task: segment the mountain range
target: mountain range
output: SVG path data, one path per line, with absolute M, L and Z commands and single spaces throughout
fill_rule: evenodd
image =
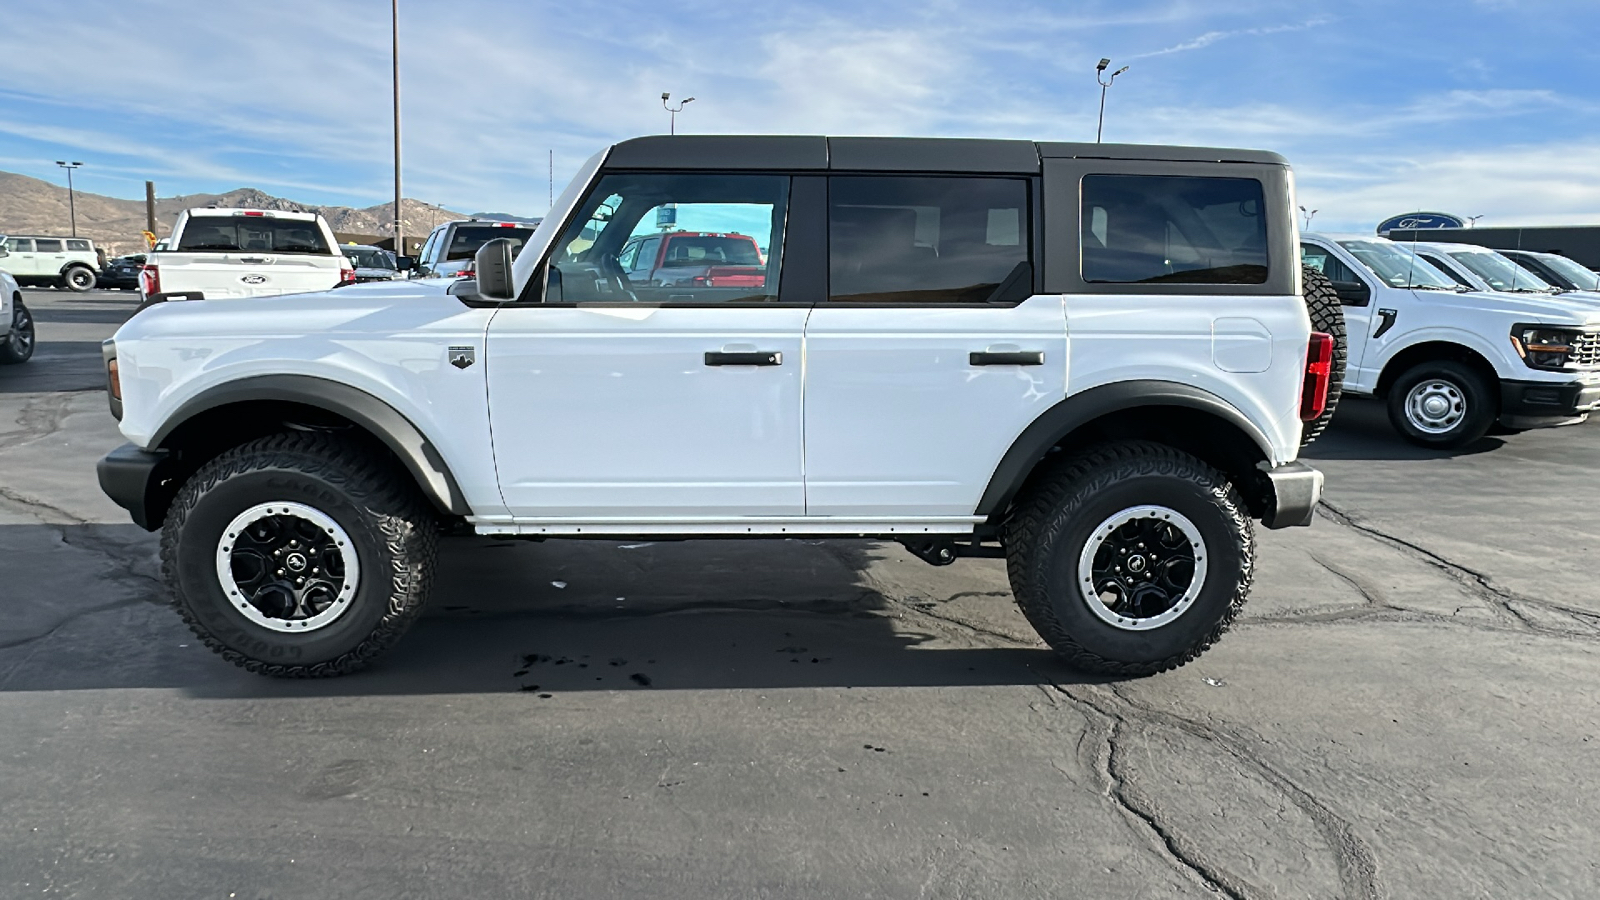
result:
M 157 236 L 167 236 L 178 214 L 184 209 L 212 206 L 320 213 L 336 233 L 385 236 L 393 234 L 393 202 L 362 208 L 308 204 L 277 197 L 254 188 L 241 188 L 219 194 L 194 194 L 156 199 Z M 67 188 L 17 173 L 0 172 L 0 234 L 68 235 L 71 231 Z M 90 238 L 110 256 L 143 251 L 145 244 L 141 234 L 146 224 L 145 201 L 121 199 L 76 190 L 74 197 L 78 235 Z M 437 224 L 469 216 L 406 197 L 401 204 L 404 231 L 408 238 L 422 237 Z

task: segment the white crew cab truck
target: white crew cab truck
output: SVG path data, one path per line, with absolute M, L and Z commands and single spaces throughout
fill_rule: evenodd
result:
M 1513 430 L 1581 422 L 1600 402 L 1600 309 L 1593 303 L 1566 300 L 1556 295 L 1469 291 L 1403 244 L 1372 236 L 1302 235 L 1303 262 L 1329 278 L 1344 305 L 1349 345 L 1343 391 L 1383 398 L 1393 427 L 1412 442 L 1426 447 L 1455 448 L 1478 440 L 1496 423 Z
M 128 443 L 99 463 L 102 488 L 143 527 L 162 530 L 163 573 L 178 610 L 209 646 L 254 672 L 305 677 L 350 672 L 395 643 L 426 601 L 441 521 L 486 535 L 544 538 L 874 537 L 901 541 L 930 563 L 1003 553 L 1019 603 L 1044 638 L 1077 667 L 1126 675 L 1156 672 L 1188 662 L 1219 638 L 1245 601 L 1255 558 L 1252 518 L 1272 527 L 1308 525 L 1322 489 L 1321 474 L 1296 460 L 1306 423 L 1323 415 L 1336 341 L 1312 329 L 1301 287 L 1290 171 L 1280 156 L 1257 151 L 980 140 L 693 136 L 634 138 L 589 159 L 513 262 L 509 240 L 490 241 L 477 252 L 475 279 L 367 285 L 326 294 L 151 306 L 104 344 L 112 404 Z M 662 285 L 631 281 L 618 255 L 670 205 L 682 229 L 750 235 L 767 249 L 760 278 Z
M 145 306 L 170 300 L 224 299 L 325 291 L 356 282 L 354 264 L 342 253 L 327 222 L 317 213 L 231 208 L 196 208 L 181 212 L 164 249 L 159 246 L 150 253 L 141 272 L 141 294 Z

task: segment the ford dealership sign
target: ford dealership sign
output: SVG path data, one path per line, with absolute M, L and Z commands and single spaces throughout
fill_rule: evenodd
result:
M 1436 212 L 1415 212 L 1396 216 L 1385 220 L 1376 227 L 1377 234 L 1386 235 L 1393 230 L 1453 228 L 1461 228 L 1466 226 L 1465 220 L 1460 217 L 1449 214 Z

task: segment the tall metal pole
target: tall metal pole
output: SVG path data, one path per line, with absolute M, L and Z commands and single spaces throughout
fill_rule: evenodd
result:
M 66 169 L 69 191 L 69 209 L 71 236 L 76 238 L 75 207 L 75 197 L 73 183 L 73 171 L 77 168 L 83 166 L 82 162 L 74 161 L 70 162 L 64 161 L 56 161 L 56 165 Z
M 400 73 L 398 55 L 398 0 L 391 0 L 392 10 L 393 111 L 394 123 L 394 230 L 395 238 L 394 251 L 397 256 L 405 254 L 401 205 L 402 197 L 401 172 Z
M 1102 139 L 1104 112 L 1107 89 L 1109 85 L 1103 82 L 1099 108 L 1096 143 L 1100 143 Z
M 1105 104 L 1107 91 L 1117 76 L 1127 71 L 1131 67 L 1125 66 L 1110 74 L 1109 78 L 1104 77 L 1104 72 L 1109 67 L 1110 59 L 1102 58 L 1096 68 L 1096 74 L 1097 82 L 1102 86 L 1102 91 L 1097 129 L 1096 143 L 1100 143 L 1102 138 Z

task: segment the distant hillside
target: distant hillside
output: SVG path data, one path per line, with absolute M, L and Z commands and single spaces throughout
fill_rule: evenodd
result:
M 191 207 L 228 206 L 288 211 L 308 211 L 323 214 L 335 232 L 384 236 L 392 234 L 393 202 L 362 208 L 305 204 L 277 197 L 253 188 L 242 188 L 221 194 L 199 194 L 157 199 L 157 235 L 166 236 L 180 211 Z M 0 234 L 69 234 L 69 216 L 67 188 L 34 178 L 0 171 Z M 78 235 L 91 238 L 113 256 L 145 249 L 140 233 L 146 225 L 144 200 L 125 200 L 79 191 L 75 195 Z M 424 235 L 435 225 L 468 216 L 408 198 L 402 201 L 403 225 L 408 238 Z

